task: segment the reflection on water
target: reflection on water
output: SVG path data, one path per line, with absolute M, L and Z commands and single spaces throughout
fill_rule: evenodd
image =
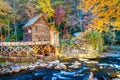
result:
M 27 57 L 29 58 L 25 57 L 20 57 L 22 58 L 18 57 L 7 58 L 9 57 L 5 58 L 7 57 L 2 58 L 1 56 L 0 60 L 0 64 L 1 63 L 13 62 L 18 63 L 29 63 L 34 62 L 38 59 L 34 57 Z

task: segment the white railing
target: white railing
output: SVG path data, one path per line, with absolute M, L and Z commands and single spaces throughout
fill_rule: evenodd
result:
M 50 41 L 40 41 L 38 42 L 0 42 L 0 46 L 19 46 L 24 45 L 22 46 L 31 45 L 39 45 L 43 44 L 41 45 L 46 44 L 50 44 Z

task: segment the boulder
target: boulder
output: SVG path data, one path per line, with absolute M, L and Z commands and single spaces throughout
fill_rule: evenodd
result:
M 102 69 L 105 68 L 101 65 L 100 64 L 99 69 Z
M 90 64 L 98 64 L 100 62 L 96 61 L 88 61 L 85 63 Z
M 51 63 L 47 63 L 49 64 L 45 67 L 48 68 L 53 68 L 55 66 Z
M 28 66 L 29 70 L 34 70 L 35 68 L 35 66 L 31 64 L 31 65 Z
M 4 69 L 0 71 L 1 74 L 12 73 L 13 71 L 8 68 Z
M 14 68 L 14 72 L 19 72 L 21 69 L 21 67 L 19 66 L 15 67 Z
M 120 78 L 114 78 L 111 80 L 120 80 Z
M 59 63 L 55 68 L 55 69 L 59 69 L 59 70 L 63 69 L 66 70 L 67 68 L 67 66 L 65 64 L 61 63 Z
M 40 66 L 41 67 L 45 67 L 49 64 L 44 63 L 40 63 L 39 67 Z
M 38 65 L 40 64 L 40 62 L 36 62 L 33 64 Z
M 80 67 L 79 66 L 75 64 L 72 65 L 67 67 L 71 68 L 75 69 Z
M 91 70 L 90 71 L 96 72 L 94 71 L 99 71 L 99 69 L 94 67 L 89 69 Z
M 40 59 L 36 62 L 38 62 L 43 63 L 44 61 Z
M 20 65 L 21 69 L 22 70 L 26 70 L 28 67 L 24 65 Z
M 55 61 L 50 62 L 55 65 L 59 64 L 61 62 L 59 60 L 55 60 Z
M 118 78 L 120 78 L 120 75 L 117 75 Z
M 69 64 L 69 62 L 63 62 L 63 64 Z
M 76 61 L 72 64 L 80 66 L 82 64 L 78 61 Z
M 19 66 L 10 66 L 9 68 L 14 72 L 19 72 L 21 69 L 21 67 Z
M 84 59 L 80 58 L 79 61 L 86 61 L 84 62 L 89 61 L 88 59 Z
M 56 65 L 60 63 L 60 61 L 58 60 L 54 60 L 56 61 L 49 62 L 47 66 L 45 67 L 48 68 L 52 68 L 56 66 Z
M 78 67 L 82 64 L 78 61 L 75 61 L 74 64 L 73 62 L 71 66 L 67 66 L 70 68 L 75 68 L 73 69 L 80 68 Z

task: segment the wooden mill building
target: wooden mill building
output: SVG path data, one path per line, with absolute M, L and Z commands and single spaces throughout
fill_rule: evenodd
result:
M 24 31 L 23 40 L 27 42 L 29 41 L 36 42 L 44 41 L 50 43 L 48 44 L 52 44 L 54 46 L 59 45 L 59 33 L 55 28 L 51 27 L 45 18 L 43 14 L 41 14 L 29 20 L 25 25 L 26 26 L 23 26 Z
M 2 55 L 12 57 L 22 57 L 38 55 L 53 55 L 49 53 L 55 53 L 57 54 L 59 50 L 58 45 L 59 47 L 59 33 L 55 28 L 51 27 L 45 18 L 43 14 L 41 14 L 29 20 L 23 27 L 24 33 L 23 37 L 23 41 L 21 42 L 0 42 L 0 55 Z

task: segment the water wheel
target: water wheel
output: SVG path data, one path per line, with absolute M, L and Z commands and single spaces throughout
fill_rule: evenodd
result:
M 47 56 L 53 53 L 55 54 L 55 47 L 51 45 L 44 45 L 43 48 L 43 55 Z

